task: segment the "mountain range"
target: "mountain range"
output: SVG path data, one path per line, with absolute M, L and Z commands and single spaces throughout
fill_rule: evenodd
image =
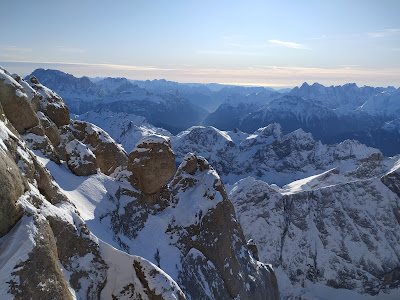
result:
M 272 123 L 280 123 L 285 135 L 299 128 L 312 134 L 314 138 L 328 144 L 339 143 L 347 139 L 357 140 L 368 146 L 380 149 L 386 155 L 398 154 L 400 147 L 400 130 L 398 117 L 400 110 L 400 90 L 393 87 L 377 88 L 352 84 L 326 87 L 317 83 L 310 85 L 306 83 L 289 91 L 276 91 L 269 88 L 255 87 L 226 86 L 214 84 L 183 84 L 164 80 L 142 81 L 129 80 L 125 78 L 107 78 L 92 80 L 86 77 L 78 78 L 60 71 L 37 69 L 31 74 L 62 96 L 73 113 L 81 114 L 91 110 L 107 109 L 113 112 L 121 112 L 143 116 L 154 126 L 163 128 L 174 134 L 196 125 L 213 126 L 221 130 L 233 130 L 237 128 L 247 133 L 251 133 Z
M 61 299 L 316 299 L 398 299 L 400 295 L 400 156 L 387 157 L 380 151 L 352 138 L 329 144 L 302 127 L 291 130 L 285 122 L 272 122 L 248 132 L 237 128 L 227 129 L 192 124 L 178 133 L 158 127 L 144 115 L 115 104 L 142 101 L 166 105 L 180 112 L 180 89 L 163 94 L 163 86 L 177 86 L 183 89 L 229 94 L 219 107 L 248 108 L 248 116 L 255 109 L 295 114 L 300 118 L 308 116 L 311 123 L 318 114 L 321 120 L 331 115 L 363 114 L 383 120 L 382 130 L 397 131 L 399 122 L 395 114 L 398 89 L 359 88 L 353 85 L 331 88 L 304 85 L 305 94 L 293 95 L 303 88 L 279 93 L 261 88 L 230 87 L 215 85 L 182 85 L 163 81 L 133 82 L 122 79 L 97 79 L 64 77 L 63 82 L 52 83 L 65 87 L 64 93 L 77 96 L 86 84 L 89 88 L 80 101 L 95 106 L 86 111 L 71 113 L 68 104 L 54 87 L 48 87 L 35 76 L 23 79 L 0 68 L 0 161 L 1 165 L 0 240 L 0 293 L 2 299 L 40 298 Z M 135 90 L 144 97 L 132 99 Z M 54 74 L 45 72 L 50 83 Z M 90 98 L 92 92 L 102 97 Z M 68 86 L 78 85 L 75 90 Z

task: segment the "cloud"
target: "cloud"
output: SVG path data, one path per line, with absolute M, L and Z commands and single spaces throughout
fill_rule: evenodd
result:
M 239 43 L 228 43 L 225 45 L 236 47 L 243 47 L 243 45 Z
M 379 30 L 377 31 L 367 33 L 367 36 L 371 38 L 381 38 L 390 36 L 395 34 L 400 33 L 400 28 L 392 28 L 390 29 Z
M 304 45 L 299 43 L 291 42 L 276 40 L 268 40 L 269 43 L 273 44 L 290 48 L 297 49 L 309 49 L 308 47 Z

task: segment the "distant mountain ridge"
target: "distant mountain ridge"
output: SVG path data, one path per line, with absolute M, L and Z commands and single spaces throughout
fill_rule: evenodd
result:
M 41 82 L 61 95 L 72 113 L 81 114 L 93 109 L 106 108 L 114 112 L 119 112 L 134 113 L 137 115 L 146 117 L 148 121 L 156 126 L 163 127 L 171 131 L 176 133 L 191 126 L 200 124 L 207 113 L 206 110 L 193 104 L 189 101 L 177 93 L 154 94 L 138 86 L 125 78 L 106 78 L 93 83 L 88 77 L 77 78 L 71 75 L 55 70 L 36 69 L 32 74 L 26 77 L 35 76 Z
M 237 128 L 244 132 L 251 133 L 272 123 L 281 124 L 284 135 L 300 128 L 312 134 L 314 138 L 328 144 L 339 143 L 347 139 L 357 140 L 368 146 L 380 149 L 384 155 L 395 155 L 400 153 L 400 129 L 398 120 L 400 113 L 400 90 L 393 87 L 359 87 L 353 83 L 337 86 L 324 86 L 318 83 L 310 85 L 306 83 L 289 91 L 279 92 L 269 88 L 259 87 L 226 86 L 215 84 L 185 84 L 164 80 L 140 81 L 123 78 L 98 78 L 93 82 L 87 77 L 78 78 L 60 71 L 37 69 L 31 74 L 61 95 L 73 113 L 80 114 L 93 110 L 106 109 L 114 113 L 121 112 L 145 117 L 150 124 L 167 130 L 174 134 L 196 125 L 213 126 L 221 130 L 232 130 Z
M 398 118 L 400 111 L 400 90 L 392 87 L 382 88 L 364 87 L 360 88 L 353 84 L 326 87 L 316 83 L 310 86 L 305 82 L 300 88 L 296 87 L 289 92 L 278 97 L 265 98 L 264 102 L 254 100 L 252 95 L 246 95 L 232 103 L 226 101 L 214 112 L 209 114 L 204 121 L 203 125 L 211 125 L 223 130 L 231 130 L 235 128 L 250 133 L 259 128 L 275 122 L 280 123 L 284 133 L 288 133 L 299 128 L 311 133 L 316 138 L 325 143 L 338 143 L 346 139 L 355 139 L 369 146 L 378 148 L 386 155 L 394 155 L 400 153 L 400 136 L 397 130 L 392 130 L 397 122 L 393 122 L 390 131 L 385 124 Z

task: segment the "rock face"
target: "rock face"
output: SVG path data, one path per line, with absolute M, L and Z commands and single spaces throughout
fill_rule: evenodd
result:
M 29 254 L 29 259 L 19 266 L 19 270 L 13 272 L 12 275 L 19 278 L 19 283 L 11 281 L 11 291 L 16 299 L 22 299 L 30 295 L 31 297 L 39 295 L 44 298 L 51 299 L 73 299 L 72 295 L 68 288 L 68 285 L 60 268 L 56 244 L 53 232 L 45 220 L 35 222 L 36 227 L 40 234 L 35 237 L 35 246 Z
M 9 152 L 3 140 L 0 146 L 0 223 L 0 237 L 6 234 L 22 216 L 23 211 L 21 206 L 17 204 L 17 201 L 22 194 L 29 188 L 25 180 L 19 171 L 19 169 L 16 164 L 13 156 L 18 154 Z M 2 124 L 1 131 L 11 136 L 13 135 L 1 122 Z M 10 147 L 16 150 L 16 146 L 12 139 L 8 143 Z
M 117 167 L 126 168 L 128 160 L 127 155 L 123 148 L 117 144 L 115 142 L 108 134 L 98 127 L 90 123 L 79 121 L 71 121 L 71 124 L 61 127 L 60 132 L 61 140 L 60 144 L 57 148 L 60 154 L 62 159 L 66 159 L 67 154 L 66 151 L 66 145 L 75 139 L 87 146 L 89 150 L 93 153 L 96 159 L 96 162 L 102 173 L 109 175 L 113 174 Z
M 163 137 L 155 136 L 151 136 L 141 140 L 132 151 L 129 155 L 128 170 L 133 173 L 131 181 L 133 185 L 138 187 L 144 194 L 154 194 L 160 191 L 163 186 L 169 181 L 174 174 L 176 169 L 175 162 L 175 155 L 171 148 L 170 142 Z
M 62 98 L 59 96 L 57 94 L 41 84 L 39 82 L 35 77 L 30 77 L 29 83 L 34 90 L 36 91 L 39 96 L 39 109 L 51 119 L 58 127 L 69 124 L 70 120 L 69 111 Z
M 98 167 L 95 155 L 94 156 L 93 152 L 80 142 L 76 140 L 73 140 L 67 144 L 65 148 L 66 152 L 67 163 L 69 168 L 75 175 L 80 176 L 87 176 L 98 173 L 96 172 Z
M 8 72 L 1 68 L 0 69 L 0 102 L 7 117 L 12 124 L 19 133 L 24 133 L 26 129 L 33 127 L 39 124 L 39 120 L 32 106 L 24 88 L 16 81 L 13 78 Z
M 183 269 L 180 280 L 189 295 L 202 295 L 201 288 L 198 284 L 198 279 L 204 274 L 209 285 L 213 285 L 214 280 L 206 276 L 213 273 L 224 283 L 225 289 L 220 286 L 215 290 L 216 298 L 221 299 L 237 298 L 242 299 L 279 299 L 277 283 L 272 268 L 261 263 L 251 264 L 252 257 L 245 247 L 246 243 L 240 226 L 236 220 L 234 209 L 226 194 L 223 184 L 219 179 L 215 178 L 212 189 L 208 189 L 204 195 L 210 201 L 218 201 L 221 196 L 221 201 L 211 208 L 202 216 L 202 208 L 198 213 L 199 221 L 180 230 L 181 243 L 185 248 L 186 256 L 183 263 Z M 211 172 L 215 172 L 205 159 L 188 153 L 171 184 L 181 201 L 189 201 L 184 198 L 184 194 L 196 193 L 200 187 L 198 185 L 202 183 L 198 178 L 199 174 Z M 201 271 L 195 271 L 199 260 L 203 262 Z M 212 268 L 204 264 L 208 261 L 212 262 Z M 252 277 L 258 279 L 254 281 L 248 280 Z M 206 298 L 208 294 L 204 293 L 202 298 Z
M 381 177 L 381 181 L 392 191 L 400 197 L 400 160 L 391 170 Z M 400 224 L 400 212 L 398 215 L 399 222 Z
M 384 159 L 380 156 L 374 155 L 358 166 L 356 170 L 341 174 L 337 168 L 321 174 L 290 183 L 282 188 L 251 178 L 243 179 L 234 185 L 229 195 L 233 202 L 247 238 L 252 238 L 257 244 L 261 260 L 269 259 L 278 271 L 278 279 L 283 283 L 286 276 L 291 282 L 282 289 L 284 298 L 303 297 L 312 297 L 309 293 L 315 289 L 317 284 L 322 284 L 335 289 L 349 289 L 363 294 L 382 295 L 395 292 L 399 285 L 397 271 L 400 266 L 400 234 L 399 209 L 400 199 L 398 194 L 399 178 L 396 174 L 399 163 L 398 158 Z
M 58 128 L 55 123 L 48 118 L 43 112 L 39 111 L 38 111 L 37 115 L 38 115 L 40 122 L 40 123 L 43 128 L 45 134 L 49 139 L 51 142 L 53 146 L 57 146 L 60 142 L 60 136 L 58 130 Z

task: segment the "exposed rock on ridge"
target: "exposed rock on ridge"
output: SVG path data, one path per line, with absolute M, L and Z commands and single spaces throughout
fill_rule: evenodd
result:
M 60 127 L 60 131 L 61 141 L 58 150 L 62 159 L 67 159 L 66 145 L 72 141 L 77 140 L 86 146 L 94 155 L 96 159 L 96 162 L 102 173 L 109 175 L 113 174 L 118 167 L 122 168 L 126 168 L 128 160 L 127 155 L 123 148 L 117 144 L 115 142 L 108 134 L 98 127 L 90 123 L 79 121 L 71 121 L 71 124 Z M 82 153 L 80 155 L 85 155 L 89 157 L 92 156 L 85 150 L 84 150 L 86 154 Z M 93 174 L 93 172 L 87 172 Z
M 27 95 L 25 90 L 8 72 L 1 68 L 0 69 L 0 102 L 7 117 L 20 134 L 24 133 L 26 129 L 31 128 L 39 124 L 39 120 L 35 113 L 33 108 Z
M 174 174 L 176 169 L 175 162 L 175 155 L 171 148 L 170 142 L 163 137 L 151 136 L 140 141 L 129 155 L 129 159 L 128 170 L 132 171 L 133 175 L 131 179 L 132 185 L 137 186 L 144 194 L 154 194 L 160 191 L 163 186 L 169 181 Z

